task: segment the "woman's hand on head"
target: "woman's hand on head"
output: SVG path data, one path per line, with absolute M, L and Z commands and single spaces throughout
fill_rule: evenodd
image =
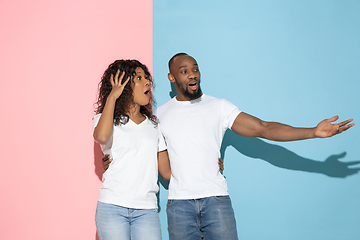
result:
M 115 98 L 115 100 L 120 97 L 126 85 L 130 79 L 130 77 L 129 77 L 122 83 L 125 73 L 125 71 L 124 70 L 120 76 L 120 71 L 119 68 L 114 78 L 113 73 L 110 77 L 110 81 L 112 86 L 112 89 L 109 95 L 109 97 L 111 96 Z

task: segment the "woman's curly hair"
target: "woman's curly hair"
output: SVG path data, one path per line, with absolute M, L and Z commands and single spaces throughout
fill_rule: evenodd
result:
M 152 77 L 146 66 L 141 63 L 137 60 L 116 60 L 114 63 L 110 64 L 104 73 L 99 84 L 98 97 L 96 104 L 95 102 L 96 108 L 95 113 L 98 114 L 103 112 L 107 98 L 112 90 L 112 86 L 110 80 L 111 75 L 115 76 L 117 71 L 120 70 L 119 77 L 125 70 L 125 74 L 122 80 L 122 84 L 129 77 L 131 78 L 124 88 L 123 92 L 120 96 L 116 101 L 114 112 L 114 124 L 117 125 L 126 124 L 129 120 L 128 112 L 131 106 L 134 104 L 133 99 L 133 91 L 131 85 L 134 80 L 135 70 L 139 67 L 144 70 L 145 76 L 152 84 Z M 152 107 L 153 99 L 152 94 L 148 105 L 140 106 L 140 113 L 148 118 L 156 127 L 158 122 L 156 118 L 152 113 Z

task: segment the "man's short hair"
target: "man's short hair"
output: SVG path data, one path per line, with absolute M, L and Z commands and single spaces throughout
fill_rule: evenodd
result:
M 170 71 L 171 65 L 172 65 L 175 58 L 179 56 L 190 56 L 186 53 L 178 53 L 176 54 L 170 59 L 168 64 L 169 68 L 169 73 Z

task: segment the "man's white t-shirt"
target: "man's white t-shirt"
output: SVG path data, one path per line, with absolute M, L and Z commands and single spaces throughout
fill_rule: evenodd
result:
M 157 109 L 156 113 L 161 125 L 161 131 L 166 141 L 171 167 L 172 173 L 169 186 L 168 199 L 195 199 L 213 196 L 217 196 L 228 195 L 228 190 L 226 180 L 219 171 L 218 160 L 220 156 L 220 149 L 224 134 L 227 129 L 232 127 L 234 121 L 241 111 L 235 105 L 224 99 L 220 99 L 202 94 L 200 98 L 190 101 L 178 101 L 175 97 Z
M 148 209 L 157 208 L 157 199 L 156 194 L 159 189 L 157 184 L 158 176 L 158 169 L 157 152 L 166 150 L 166 146 L 163 138 L 161 134 L 159 124 L 157 127 L 147 118 L 139 124 L 134 123 L 131 119 L 124 125 L 113 126 L 113 130 L 112 135 L 109 141 L 106 145 L 100 145 L 104 154 L 111 155 L 113 159 L 109 167 L 103 175 L 102 179 L 103 183 L 99 191 L 98 201 L 129 208 L 142 209 Z M 101 114 L 97 114 L 93 120 L 93 130 L 97 125 Z

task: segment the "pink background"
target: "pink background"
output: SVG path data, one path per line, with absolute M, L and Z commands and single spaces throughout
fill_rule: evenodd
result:
M 1 168 L 0 238 L 9 240 L 14 239 L 96 239 L 94 216 L 102 168 L 99 161 L 101 157 L 98 146 L 94 145 L 92 133 L 93 104 L 96 98 L 97 85 L 103 72 L 114 59 L 129 58 L 137 58 L 152 70 L 152 0 L 113 1 L 79 0 L 75 1 L 45 0 L 26 1 L 22 0 L 1 0 L 0 5 L 0 32 L 1 36 L 0 53 L 0 90 L 1 122 L 0 126 Z

